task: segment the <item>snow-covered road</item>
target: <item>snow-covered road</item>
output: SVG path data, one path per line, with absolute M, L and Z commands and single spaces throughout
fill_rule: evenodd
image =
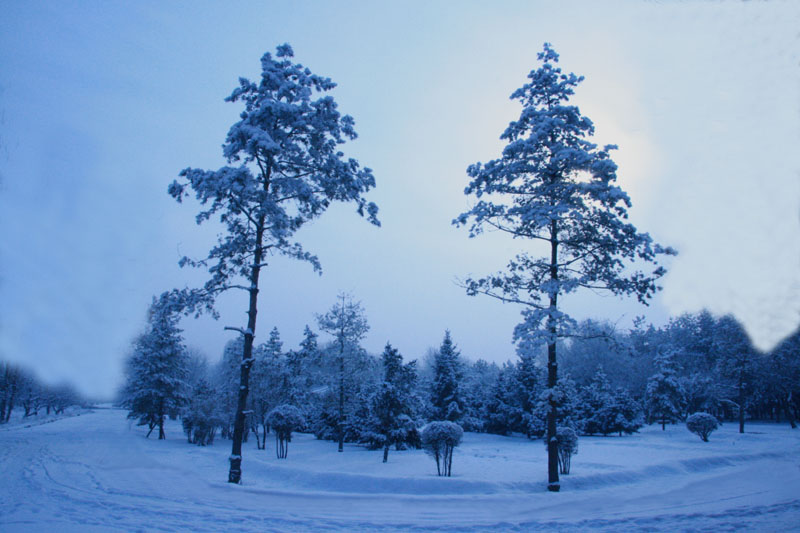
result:
M 290 445 L 288 460 L 277 461 L 270 442 L 267 452 L 246 449 L 243 486 L 225 484 L 229 442 L 221 441 L 207 449 L 186 444 L 178 423 L 170 423 L 167 441 L 145 440 L 142 428 L 130 427 L 123 411 L 107 409 L 32 427 L 0 428 L 0 531 L 316 531 L 553 531 L 677 531 L 800 531 L 800 430 L 792 432 L 787 426 L 750 425 L 750 433 L 739 436 L 734 425 L 726 425 L 705 444 L 681 427 L 644 429 L 641 434 L 622 438 L 581 438 L 580 453 L 573 460 L 573 474 L 564 478 L 562 493 L 552 494 L 544 491 L 544 453 L 540 441 L 468 433 L 454 458 L 454 478 L 436 478 L 433 462 L 419 451 L 392 452 L 386 465 L 380 463 L 380 453 L 349 446 L 342 455 L 335 452 L 335 446 L 300 434 Z

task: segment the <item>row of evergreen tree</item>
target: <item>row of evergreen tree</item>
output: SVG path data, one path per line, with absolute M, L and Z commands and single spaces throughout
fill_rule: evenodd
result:
M 0 360 L 0 425 L 9 422 L 15 409 L 21 412 L 22 419 L 39 415 L 61 414 L 69 407 L 76 405 L 81 405 L 85 402 L 73 387 L 65 384 L 57 385 L 44 384 L 32 371 L 18 365 Z
M 800 364 L 796 355 L 800 346 L 800 335 L 793 335 L 768 355 L 753 350 L 741 326 L 731 317 L 718 318 L 706 313 L 682 316 L 659 328 L 638 323 L 631 331 L 621 333 L 604 324 L 588 321 L 580 324 L 580 336 L 562 345 L 562 373 L 556 389 L 546 388 L 545 353 L 520 353 L 515 361 L 501 365 L 462 357 L 448 331 L 439 346 L 418 361 L 404 362 L 401 354 L 388 342 L 380 357 L 369 354 L 360 343 L 369 328 L 362 306 L 344 297 L 325 314 L 318 316 L 318 328 L 330 338 L 321 344 L 318 335 L 307 325 L 298 349 L 285 350 L 278 329 L 273 328 L 266 343 L 255 345 L 247 413 L 248 433 L 264 449 L 270 429 L 268 414 L 278 406 L 293 405 L 302 413 L 302 429 L 330 441 L 361 443 L 373 449 L 383 448 L 385 457 L 391 447 L 419 446 L 419 429 L 426 421 L 445 420 L 459 423 L 465 430 L 501 434 L 521 433 L 533 439 L 544 435 L 549 401 L 554 394 L 558 407 L 558 424 L 586 435 L 630 434 L 647 422 L 674 423 L 697 411 L 709 412 L 720 419 L 753 418 L 778 420 L 783 415 L 793 425 L 800 409 Z M 186 352 L 176 318 L 167 306 L 154 302 L 147 331 L 137 339 L 128 362 L 128 377 L 122 400 L 137 420 L 162 433 L 165 416 L 181 416 L 190 443 L 211 444 L 217 434 L 231 438 L 240 384 L 242 340 L 229 341 L 219 363 L 210 367 L 202 355 Z

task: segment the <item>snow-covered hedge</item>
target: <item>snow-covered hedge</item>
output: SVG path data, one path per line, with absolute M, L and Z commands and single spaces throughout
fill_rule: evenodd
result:
M 431 455 L 435 460 L 437 465 L 437 472 L 439 476 L 450 476 L 451 474 L 453 449 L 460 444 L 463 434 L 463 430 L 461 426 L 453 422 L 447 421 L 435 421 L 429 423 L 422 428 L 421 433 L 421 438 L 422 444 L 427 453 Z
M 305 425 L 305 420 L 300 410 L 293 405 L 283 404 L 271 410 L 268 414 L 266 420 L 268 425 L 272 427 L 276 436 L 276 451 L 278 459 L 286 458 L 288 451 L 288 444 L 291 440 L 292 432 L 301 428 Z
M 698 412 L 691 415 L 687 418 L 686 425 L 689 431 L 698 435 L 704 442 L 708 442 L 708 437 L 713 431 L 717 429 L 719 425 L 717 419 L 713 416 L 704 412 Z

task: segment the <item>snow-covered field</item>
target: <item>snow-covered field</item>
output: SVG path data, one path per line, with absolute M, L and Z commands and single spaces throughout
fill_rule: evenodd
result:
M 581 531 L 731 531 L 800 531 L 800 430 L 792 431 L 787 425 L 749 424 L 747 433 L 739 436 L 735 424 L 726 424 L 705 443 L 681 426 L 649 427 L 630 437 L 581 437 L 579 454 L 573 458 L 573 474 L 562 477 L 562 493 L 545 492 L 545 457 L 542 442 L 513 437 L 467 434 L 453 457 L 453 478 L 437 478 L 434 462 L 421 451 L 390 452 L 388 464 L 381 464 L 381 454 L 350 445 L 340 454 L 333 443 L 316 441 L 311 435 L 297 435 L 290 446 L 288 460 L 276 460 L 272 440 L 265 451 L 256 451 L 254 442 L 247 443 L 243 462 L 244 482 L 240 487 L 226 483 L 229 441 L 220 441 L 207 449 L 187 444 L 176 421 L 167 426 L 167 442 L 144 438 L 145 429 L 130 425 L 120 409 L 99 409 L 89 413 L 29 427 L 19 425 L 0 429 L 0 531 L 298 531 L 321 530 L 358 531 Z

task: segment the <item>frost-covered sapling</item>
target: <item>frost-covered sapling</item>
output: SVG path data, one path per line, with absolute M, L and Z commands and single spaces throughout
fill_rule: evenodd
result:
M 243 338 L 228 482 L 241 482 L 242 443 L 244 436 L 256 325 L 259 284 L 263 270 L 275 254 L 309 262 L 317 273 L 322 271 L 318 259 L 294 240 L 298 230 L 322 215 L 333 202 L 355 202 L 358 213 L 378 225 L 376 206 L 362 196 L 376 185 L 371 169 L 361 167 L 356 160 L 344 156 L 340 145 L 357 137 L 352 116 L 340 114 L 334 99 L 326 93 L 337 85 L 328 78 L 314 74 L 304 66 L 293 62 L 294 51 L 287 43 L 278 47 L 275 55 L 267 53 L 261 57 L 261 77 L 253 82 L 243 77 L 226 101 L 244 104 L 239 119 L 230 129 L 223 145 L 223 154 L 228 164 L 216 170 L 188 168 L 180 173 L 181 179 L 169 185 L 169 194 L 179 202 L 193 195 L 201 207 L 196 219 L 199 224 L 217 216 L 224 229 L 216 244 L 203 260 L 181 259 L 181 266 L 206 267 L 211 277 L 201 289 L 176 291 L 187 313 L 211 312 L 216 316 L 214 304 L 220 293 L 233 289 L 244 291 L 248 298 L 247 326 L 227 328 L 239 332 Z
M 429 423 L 422 428 L 421 435 L 422 444 L 425 451 L 435 459 L 437 467 L 437 475 L 451 477 L 452 461 L 452 457 L 454 448 L 459 445 L 463 436 L 463 430 L 460 425 L 449 421 L 435 421 Z
M 389 448 L 393 444 L 399 446 L 407 442 L 416 428 L 412 418 L 413 389 L 416 383 L 416 362 L 403 364 L 402 355 L 388 342 L 382 355 L 382 360 L 384 367 L 384 378 L 377 391 L 371 399 L 371 416 L 368 424 L 371 428 L 372 441 L 378 441 L 383 447 L 383 463 L 388 461 Z
M 339 303 L 335 304 L 328 313 L 316 316 L 320 329 L 328 333 L 334 337 L 338 371 L 338 411 L 337 428 L 338 452 L 343 452 L 346 427 L 346 398 L 345 389 L 346 359 L 357 349 L 360 342 L 369 330 L 364 310 L 359 302 L 353 300 L 349 295 L 343 293 L 338 296 Z
M 510 261 L 505 271 L 478 279 L 468 279 L 463 283 L 468 295 L 485 294 L 503 301 L 524 305 L 523 319 L 514 332 L 514 340 L 522 347 L 532 350 L 548 346 L 547 387 L 553 390 L 557 384 L 557 351 L 562 339 L 576 336 L 576 321 L 563 311 L 562 298 L 578 289 L 603 290 L 615 295 L 632 295 L 645 304 L 658 289 L 657 281 L 666 271 L 655 263 L 657 254 L 675 252 L 655 244 L 648 234 L 640 232 L 627 221 L 630 198 L 616 183 L 617 167 L 610 155 L 614 145 L 599 147 L 590 141 L 595 129 L 593 123 L 568 101 L 583 78 L 558 69 L 559 56 L 547 42 L 538 58 L 543 64 L 528 75 L 529 81 L 510 96 L 521 103 L 523 108 L 518 120 L 511 122 L 500 138 L 508 142 L 499 159 L 471 165 L 466 171 L 471 179 L 464 192 L 476 198 L 473 208 L 454 219 L 456 226 L 469 225 L 470 238 L 487 230 L 507 233 L 512 237 L 543 243 L 545 253 L 539 258 L 523 252 Z M 559 491 L 558 452 L 554 445 L 548 448 L 548 491 Z M 558 408 L 553 395 L 547 409 L 546 442 L 555 442 Z M 649 262 L 653 269 L 642 270 Z
M 686 425 L 689 431 L 699 436 L 704 442 L 708 442 L 709 435 L 718 428 L 718 422 L 716 418 L 708 413 L 700 412 L 691 415 L 687 418 Z
M 283 459 L 287 457 L 288 451 L 288 444 L 291 440 L 292 432 L 301 429 L 305 424 L 305 420 L 300 410 L 295 406 L 284 404 L 273 409 L 267 416 L 267 424 L 273 428 L 276 438 L 276 453 L 278 459 Z

